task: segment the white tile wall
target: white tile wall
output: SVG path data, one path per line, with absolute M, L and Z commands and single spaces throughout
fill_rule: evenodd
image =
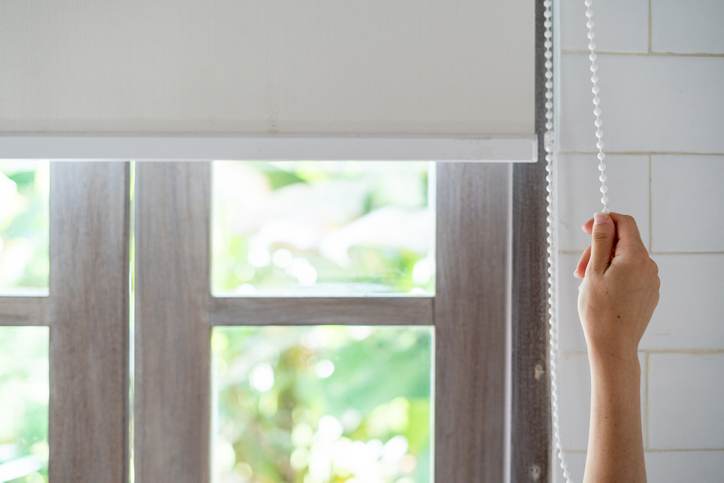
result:
M 610 162 L 610 199 L 614 208 L 635 215 L 659 265 L 662 279 L 661 301 L 641 345 L 642 356 L 647 362 L 642 373 L 642 390 L 645 396 L 644 417 L 649 481 L 659 483 L 724 483 L 724 27 L 724 0 L 595 0 L 597 39 L 601 62 L 600 76 L 605 138 Z M 596 164 L 591 158 L 594 142 L 584 23 L 583 0 L 557 0 L 560 14 L 561 56 L 559 132 L 563 154 L 559 166 L 560 250 L 558 271 L 561 360 L 561 417 L 563 444 L 574 481 L 582 481 L 587 433 L 589 385 L 584 342 L 576 308 L 578 282 L 572 275 L 580 251 L 588 243 L 578 225 L 597 208 Z M 554 481 L 562 481 L 554 461 Z
M 722 464 L 724 460 L 724 451 L 690 452 L 673 452 L 650 452 L 646 454 L 647 471 L 648 481 L 655 483 L 683 483 L 687 482 L 698 483 L 721 483 L 724 479 Z
M 724 251 L 724 218 L 722 211 L 724 207 L 724 156 L 652 156 L 652 214 L 654 222 L 654 250 L 658 252 L 681 251 L 707 252 L 716 251 Z M 724 99 L 724 90 L 720 94 Z M 724 139 L 724 130 L 720 133 Z M 721 87 L 724 88 L 724 78 Z
M 660 277 L 662 281 L 660 302 L 641 345 L 644 350 L 708 350 L 724 348 L 724 254 L 700 255 L 656 255 L 655 259 L 660 268 Z M 724 367 L 722 367 L 722 376 L 724 379 Z
M 574 277 L 573 273 L 579 259 L 579 255 L 567 254 L 559 254 L 558 293 L 559 300 L 558 307 L 558 314 L 560 327 L 559 334 L 559 343 L 561 351 L 576 352 L 586 350 L 585 341 L 578 316 L 577 308 L 578 288 L 580 284 L 580 280 Z
M 722 382 L 724 363 L 724 352 L 716 354 L 651 354 L 649 360 L 649 447 L 653 449 L 724 449 L 724 386 Z
M 590 401 L 590 381 L 588 360 L 586 353 L 563 353 L 559 359 L 560 403 L 560 429 L 562 447 L 567 450 L 585 450 L 587 444 Z
M 620 152 L 661 152 L 724 153 L 724 136 L 722 132 L 722 114 L 724 110 L 724 57 L 689 57 L 620 55 L 599 55 L 604 137 L 609 150 Z M 594 151 L 593 119 L 587 55 L 566 53 L 561 66 L 561 147 L 563 151 Z
M 606 0 L 594 2 L 595 24 L 598 48 L 602 51 L 629 52 L 647 52 L 649 39 L 648 30 L 648 0 Z M 561 45 L 564 50 L 586 50 L 587 46 L 585 9 L 583 0 L 560 0 L 561 23 L 566 27 L 561 31 Z
M 652 49 L 657 52 L 692 53 L 698 53 L 719 54 L 724 53 L 724 35 L 722 35 L 722 22 L 724 18 L 724 3 L 720 0 L 652 0 L 651 4 L 652 14 Z
M 558 177 L 559 189 L 559 248 L 566 251 L 573 250 L 580 251 L 589 245 L 590 237 L 581 230 L 580 225 L 595 212 L 600 210 L 600 198 L 597 166 L 598 162 L 594 155 L 561 155 L 559 161 Z M 614 155 L 609 157 L 607 163 L 608 169 L 610 208 L 614 211 L 632 214 L 636 217 L 644 241 L 648 246 L 649 238 L 649 156 L 628 156 Z

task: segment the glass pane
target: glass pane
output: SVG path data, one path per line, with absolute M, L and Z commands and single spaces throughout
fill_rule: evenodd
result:
M 0 327 L 0 481 L 18 483 L 38 483 L 47 482 L 48 454 L 48 408 L 49 394 L 48 327 Z
M 48 163 L 44 161 L 7 161 L 0 161 L 0 292 L 7 294 L 14 293 L 30 294 L 47 292 L 49 257 L 48 253 L 49 209 L 48 197 L 49 175 Z
M 215 419 L 213 453 L 215 483 L 320 483 L 335 482 L 426 483 L 431 481 L 431 377 L 432 329 L 428 327 L 315 326 L 311 327 L 216 327 L 213 333 Z
M 434 290 L 434 204 L 431 200 L 430 163 L 416 162 L 216 162 L 214 167 L 213 212 L 213 253 L 212 286 L 215 294 L 271 294 L 358 295 L 387 293 L 410 294 L 431 294 Z

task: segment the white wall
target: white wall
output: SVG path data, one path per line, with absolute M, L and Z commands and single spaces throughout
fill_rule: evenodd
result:
M 724 0 L 594 0 L 600 60 L 601 95 L 606 143 L 609 155 L 611 209 L 633 214 L 638 219 L 642 233 L 661 270 L 662 299 L 640 348 L 645 443 L 649 481 L 657 483 L 712 483 L 724 481 L 724 30 L 720 25 L 724 17 Z M 560 244 L 562 440 L 576 482 L 581 480 L 586 447 L 589 403 L 589 386 L 585 347 L 576 313 L 577 282 L 572 274 L 577 258 L 586 241 L 578 226 L 598 208 L 596 161 L 592 153 L 594 144 L 583 0 L 560 0 L 561 72 Z

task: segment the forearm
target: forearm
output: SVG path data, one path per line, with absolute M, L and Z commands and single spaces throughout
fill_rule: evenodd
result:
M 589 439 L 584 481 L 586 483 L 644 483 L 646 479 L 641 425 L 640 402 L 640 366 L 635 354 L 625 358 L 614 358 L 609 355 L 598 355 L 590 352 L 589 357 L 591 368 L 591 412 L 589 430 Z

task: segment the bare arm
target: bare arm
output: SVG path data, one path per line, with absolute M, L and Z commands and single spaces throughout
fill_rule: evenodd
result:
M 583 253 L 575 274 L 583 279 L 579 294 L 579 313 L 585 334 L 591 371 L 591 410 L 588 447 L 584 483 L 644 483 L 646 479 L 640 412 L 640 369 L 637 354 L 638 345 L 658 302 L 659 290 L 658 268 L 650 258 L 642 242 L 634 218 L 613 213 L 609 215 L 598 215 L 584 225 L 584 230 L 592 234 L 592 245 Z

